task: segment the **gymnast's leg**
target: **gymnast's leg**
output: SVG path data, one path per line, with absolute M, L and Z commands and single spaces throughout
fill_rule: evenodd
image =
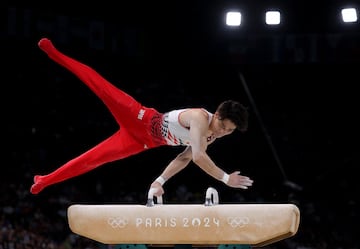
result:
M 119 159 L 124 158 L 142 151 L 144 150 L 144 144 L 138 142 L 124 129 L 118 131 L 110 137 L 91 149 L 77 157 L 69 161 L 62 166 L 51 173 L 41 176 L 37 174 L 34 178 L 34 183 L 29 191 L 33 194 L 37 194 L 50 185 L 67 180 L 68 179 L 83 174 L 104 164 Z
M 105 163 L 119 159 L 138 153 L 144 149 L 144 144 L 152 148 L 151 138 L 146 129 L 148 120 L 157 111 L 153 109 L 144 107 L 129 95 L 117 88 L 107 81 L 93 69 L 59 52 L 47 38 L 44 38 L 39 41 L 39 46 L 51 59 L 68 69 L 81 79 L 105 104 L 109 109 L 121 127 L 121 132 L 119 131 L 109 138 L 93 148 L 62 166 L 57 170 L 47 175 L 43 176 L 38 175 L 34 177 L 34 184 L 31 188 L 31 193 L 38 193 L 47 186 L 87 172 Z M 143 118 L 138 119 L 138 114 L 146 108 L 147 111 Z
M 133 126 L 132 120 L 137 120 L 137 116 L 140 109 L 144 107 L 128 94 L 117 88 L 105 79 L 92 68 L 64 54 L 54 47 L 54 46 L 50 40 L 46 38 L 42 38 L 38 43 L 38 45 L 52 60 L 61 65 L 73 73 L 91 89 L 106 105 L 118 123 L 127 126 Z

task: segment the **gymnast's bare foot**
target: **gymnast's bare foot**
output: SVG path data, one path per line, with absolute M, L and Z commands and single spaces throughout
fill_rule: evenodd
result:
M 45 186 L 43 185 L 41 180 L 40 177 L 41 177 L 40 175 L 36 175 L 35 177 L 34 175 L 34 183 L 31 187 L 30 192 L 33 194 L 37 194 L 43 190 Z
M 51 41 L 47 38 L 42 38 L 38 43 L 38 45 L 43 51 L 47 53 L 51 50 L 55 48 Z

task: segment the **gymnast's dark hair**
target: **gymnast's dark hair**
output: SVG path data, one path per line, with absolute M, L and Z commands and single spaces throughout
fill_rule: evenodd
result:
M 232 100 L 226 100 L 226 101 L 221 102 L 216 111 L 218 112 L 220 120 L 221 119 L 227 119 L 234 123 L 236 126 L 239 131 L 244 132 L 247 130 L 248 126 L 248 115 L 249 117 L 248 109 L 240 103 L 236 101 Z

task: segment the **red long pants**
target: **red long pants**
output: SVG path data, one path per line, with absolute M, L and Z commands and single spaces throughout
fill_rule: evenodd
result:
M 152 108 L 145 107 L 128 94 L 117 88 L 105 79 L 90 67 L 65 55 L 55 48 L 49 39 L 44 38 L 39 41 L 39 46 L 52 60 L 61 65 L 73 73 L 93 91 L 104 103 L 110 111 L 121 128 L 108 138 L 89 150 L 77 157 L 69 161 L 54 171 L 46 175 L 36 175 L 34 178 L 34 183 L 29 191 L 33 194 L 37 194 L 48 186 L 85 173 L 93 169 L 106 163 L 124 158 L 141 152 L 148 148 L 156 147 L 165 144 L 159 136 L 154 136 L 151 134 L 159 134 L 160 125 L 162 114 Z

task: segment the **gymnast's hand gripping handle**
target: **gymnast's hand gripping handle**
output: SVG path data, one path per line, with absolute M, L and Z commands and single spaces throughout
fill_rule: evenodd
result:
M 149 192 L 148 193 L 148 197 L 146 206 L 151 207 L 155 205 L 154 200 L 154 194 L 156 193 L 157 189 L 158 188 L 150 188 Z M 163 204 L 163 201 L 162 196 L 156 196 L 157 205 L 158 204 Z

